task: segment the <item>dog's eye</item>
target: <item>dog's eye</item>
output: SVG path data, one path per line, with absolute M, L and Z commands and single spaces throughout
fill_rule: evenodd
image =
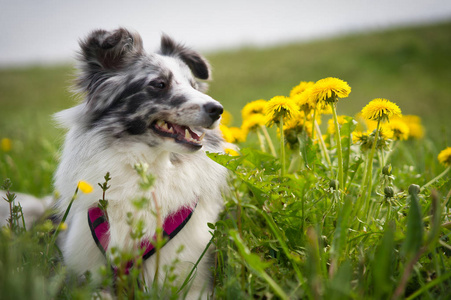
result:
M 155 88 L 157 89 L 161 89 L 161 90 L 166 88 L 166 84 L 165 82 L 160 80 L 158 80 L 150 82 L 150 85 Z

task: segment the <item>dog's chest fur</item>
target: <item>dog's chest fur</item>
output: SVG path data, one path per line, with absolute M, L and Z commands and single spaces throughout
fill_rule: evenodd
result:
M 69 199 L 74 190 L 74 185 L 68 183 L 85 180 L 93 184 L 102 183 L 104 174 L 109 171 L 112 178 L 106 198 L 109 202 L 108 213 L 110 221 L 110 246 L 125 251 L 130 250 L 137 243 L 130 238 L 131 227 L 127 224 L 126 213 L 131 212 L 134 219 L 142 219 L 146 222 L 145 232 L 150 239 L 155 232 L 156 224 L 154 198 L 160 207 L 162 219 L 183 206 L 192 206 L 197 205 L 191 219 L 181 232 L 163 248 L 160 264 L 169 264 L 178 256 L 181 262 L 180 267 L 182 274 L 196 261 L 211 236 L 206 223 L 214 223 L 222 207 L 221 190 L 226 183 L 226 172 L 224 168 L 210 160 L 202 150 L 193 154 L 173 154 L 162 150 L 130 144 L 126 147 L 120 144 L 110 146 L 104 149 L 95 148 L 99 141 L 93 136 L 91 140 L 85 136 L 76 136 L 74 132 L 69 132 L 62 158 L 56 177 L 56 187 L 64 199 Z M 92 237 L 88 226 L 86 213 L 88 208 L 95 206 L 103 193 L 98 186 L 93 193 L 87 194 L 80 193 L 74 202 L 68 220 L 69 228 L 63 246 L 65 262 L 79 273 L 89 270 L 95 271 L 98 267 L 105 263 L 105 259 L 97 247 Z M 144 191 L 139 187 L 140 177 L 134 168 L 135 163 L 143 163 L 148 165 L 148 172 L 156 178 L 151 190 Z M 147 281 L 151 282 L 154 275 L 155 259 L 152 257 L 146 261 L 144 272 Z M 145 196 L 149 201 L 149 209 L 137 210 L 131 202 Z M 197 271 L 203 273 L 208 273 L 208 263 Z M 178 255 L 177 250 L 183 244 L 184 250 Z M 87 143 L 86 147 L 76 147 L 82 142 Z M 68 201 L 60 202 L 61 206 L 67 205 Z M 210 147 L 209 151 L 220 151 Z M 164 277 L 163 272 L 159 278 Z

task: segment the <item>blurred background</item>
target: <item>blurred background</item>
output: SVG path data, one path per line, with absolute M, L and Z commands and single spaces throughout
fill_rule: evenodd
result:
M 100 0 L 57 1 L 45 0 L 38 1 L 28 0 L 9 1 L 1 0 L 0 24 L 2 29 L 0 37 L 0 62 L 2 66 L 42 62 L 69 62 L 77 49 L 77 40 L 96 28 L 114 29 L 119 26 L 125 26 L 137 30 L 143 37 L 145 45 L 149 50 L 157 47 L 160 34 L 164 32 L 180 40 L 201 51 L 210 51 L 239 48 L 245 46 L 257 46 L 261 47 L 290 42 L 298 42 L 358 32 L 373 31 L 394 27 L 437 22 L 451 18 L 451 2 L 444 0 L 321 0 L 317 1 L 293 0 L 253 0 L 243 1 L 237 0 L 221 1 L 195 0 L 188 1 L 178 0 L 173 1 L 133 0 L 126 3 L 122 1 Z
M 221 102 L 234 116 L 233 126 L 241 125 L 240 111 L 245 103 L 259 99 L 269 99 L 277 95 L 288 95 L 292 87 L 303 81 L 314 81 L 331 76 L 347 81 L 352 89 L 350 96 L 339 103 L 338 114 L 356 115 L 371 99 L 382 97 L 397 103 L 405 114 L 419 115 L 426 127 L 426 138 L 436 141 L 438 149 L 449 145 L 451 130 L 449 125 L 451 85 L 451 1 L 447 0 L 330 0 L 308 1 L 299 0 L 219 1 L 198 0 L 188 1 L 143 1 L 81 0 L 77 1 L 23 0 L 12 1 L 0 0 L 0 139 L 8 138 L 12 141 L 12 148 L 0 158 L 0 176 L 18 178 L 20 189 L 35 188 L 34 193 L 46 193 L 50 188 L 51 175 L 56 159 L 50 156 L 57 152 L 63 132 L 55 127 L 50 115 L 60 110 L 74 105 L 76 98 L 69 90 L 73 75 L 75 54 L 78 48 L 78 40 L 97 28 L 112 29 L 123 26 L 136 30 L 142 35 L 146 49 L 150 52 L 158 48 L 160 35 L 164 33 L 203 53 L 210 61 L 213 68 L 213 80 L 210 84 L 210 95 Z M 19 159 L 24 166 L 15 165 Z M 42 181 L 41 189 L 34 187 Z

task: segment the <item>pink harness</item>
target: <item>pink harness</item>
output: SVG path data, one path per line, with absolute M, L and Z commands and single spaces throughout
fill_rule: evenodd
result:
M 93 238 L 101 252 L 105 255 L 108 248 L 110 237 L 109 224 L 102 209 L 98 207 L 93 207 L 88 210 L 88 222 Z M 194 208 L 183 207 L 166 218 L 163 224 L 163 236 L 167 238 L 167 242 L 175 236 L 187 223 L 193 214 Z M 147 239 L 145 239 L 140 242 L 140 248 L 145 250 L 142 256 L 143 260 L 147 259 L 155 253 L 155 248 L 152 242 Z M 126 263 L 125 274 L 129 274 L 130 269 L 134 266 L 132 261 Z M 118 267 L 113 267 L 116 276 Z M 156 234 L 152 239 L 156 242 Z

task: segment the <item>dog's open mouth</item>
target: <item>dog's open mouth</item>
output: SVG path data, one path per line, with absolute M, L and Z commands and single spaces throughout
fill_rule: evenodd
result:
M 199 136 L 187 126 L 175 124 L 170 122 L 161 120 L 156 120 L 151 126 L 154 131 L 159 135 L 166 137 L 173 138 L 177 143 L 181 143 L 194 148 L 202 148 L 202 141 L 205 135 L 205 133 Z

